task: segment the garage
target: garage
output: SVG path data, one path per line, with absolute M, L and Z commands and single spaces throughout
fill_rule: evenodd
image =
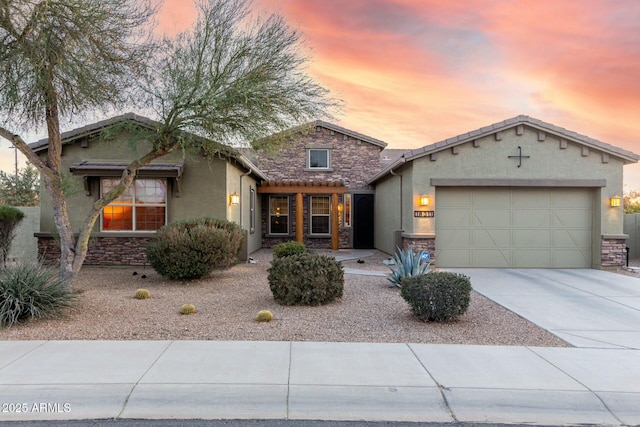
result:
M 592 267 L 593 190 L 582 188 L 524 188 L 445 187 L 436 189 L 436 258 L 439 267 L 494 267 L 517 268 L 588 268 Z

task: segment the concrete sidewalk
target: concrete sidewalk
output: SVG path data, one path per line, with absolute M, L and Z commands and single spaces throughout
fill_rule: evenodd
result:
M 0 341 L 0 420 L 140 418 L 157 419 L 305 419 L 394 421 L 469 422 L 632 425 L 640 423 L 640 351 L 629 349 L 545 348 L 446 345 L 290 342 L 148 341 Z

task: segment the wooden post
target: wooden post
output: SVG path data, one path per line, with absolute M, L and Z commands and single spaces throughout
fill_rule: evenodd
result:
M 334 192 L 331 196 L 331 250 L 339 250 L 339 227 L 338 204 L 338 194 Z
M 304 243 L 303 227 L 304 219 L 303 193 L 296 193 L 296 242 Z

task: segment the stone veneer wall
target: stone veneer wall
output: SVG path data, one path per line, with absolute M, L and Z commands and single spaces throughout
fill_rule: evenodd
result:
M 602 267 L 607 267 L 622 266 L 626 265 L 626 239 L 622 238 L 607 238 L 603 237 L 601 241 L 601 263 Z
M 414 253 L 417 253 L 425 250 L 428 251 L 431 257 L 431 264 L 436 265 L 435 238 L 427 238 L 405 237 L 404 235 L 402 239 L 403 243 L 403 249 L 407 250 L 409 246 L 412 246 Z
M 292 141 L 274 154 L 259 154 L 255 164 L 271 179 L 277 181 L 304 181 L 327 182 L 341 181 L 351 190 L 373 190 L 366 182 L 374 173 L 380 170 L 380 153 L 382 148 L 358 139 L 318 126 L 306 134 Z M 268 195 L 264 195 L 262 202 L 264 207 L 262 215 L 263 234 L 262 247 L 271 247 L 276 244 L 285 241 L 295 240 L 295 195 L 290 196 L 290 213 L 289 224 L 290 234 L 286 236 L 268 236 Z M 307 149 L 312 147 L 321 148 L 331 148 L 331 170 L 307 170 Z M 304 195 L 304 244 L 311 248 L 331 248 L 331 238 L 309 238 L 308 196 Z M 340 248 L 351 248 L 351 228 L 340 227 Z M 340 204 L 344 199 L 340 195 Z
M 148 265 L 145 252 L 147 245 L 151 242 L 152 238 L 146 237 L 95 237 L 90 240 L 88 253 L 84 265 Z M 45 264 L 55 264 L 59 262 L 60 258 L 60 250 L 59 243 L 52 237 L 38 237 L 38 256 L 42 259 Z

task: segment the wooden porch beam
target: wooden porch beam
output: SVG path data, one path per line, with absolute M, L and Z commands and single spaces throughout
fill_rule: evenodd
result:
M 334 193 L 331 197 L 331 250 L 339 250 L 339 227 L 338 204 L 338 194 Z
M 303 197 L 303 193 L 297 193 L 296 196 L 295 209 L 296 207 L 296 223 L 295 227 L 296 241 L 300 243 L 304 243 L 303 227 L 304 221 L 304 214 Z

